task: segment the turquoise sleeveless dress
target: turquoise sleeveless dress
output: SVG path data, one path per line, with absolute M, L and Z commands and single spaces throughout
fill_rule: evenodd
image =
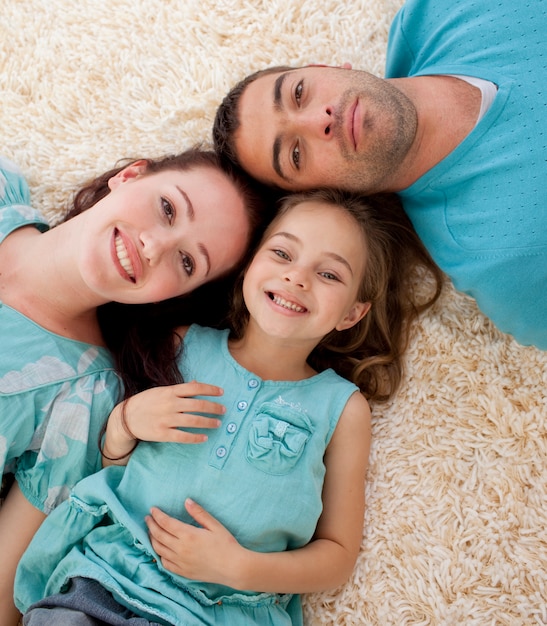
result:
M 325 471 L 323 457 L 343 409 L 357 387 L 328 369 L 304 381 L 265 381 L 240 366 L 229 353 L 227 342 L 228 332 L 193 326 L 186 333 L 180 367 L 185 379 L 219 384 L 225 391 L 221 399 L 227 410 L 221 428 L 208 431 L 209 440 L 201 445 L 141 442 L 125 467 L 109 467 L 77 484 L 68 501 L 51 515 L 42 526 L 20 564 L 16 582 L 16 602 L 23 612 L 34 602 L 63 590 L 70 579 L 78 576 L 94 579 L 108 589 L 119 603 L 155 623 L 181 625 L 301 625 L 302 613 L 298 596 L 263 593 L 258 590 L 239 591 L 224 586 L 186 579 L 164 570 L 151 545 L 144 520 L 152 505 L 185 522 L 194 523 L 183 508 L 186 497 L 192 498 L 219 520 L 243 546 L 255 551 L 274 552 L 296 549 L 307 544 L 312 538 L 322 510 L 322 490 Z

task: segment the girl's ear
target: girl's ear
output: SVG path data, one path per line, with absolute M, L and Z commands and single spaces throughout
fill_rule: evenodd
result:
M 108 180 L 108 186 L 111 191 L 115 189 L 123 183 L 136 178 L 145 173 L 147 166 L 146 160 L 142 159 L 130 164 Z
M 371 307 L 371 302 L 365 302 L 365 303 L 356 301 L 341 321 L 336 325 L 336 330 L 340 331 L 345 330 L 350 328 L 359 322 L 369 311 Z

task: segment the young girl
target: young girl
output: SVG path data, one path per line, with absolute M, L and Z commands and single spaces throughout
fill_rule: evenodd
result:
M 167 326 L 168 305 L 174 307 L 180 296 L 226 274 L 240 262 L 257 222 L 260 206 L 239 176 L 224 171 L 213 153 L 194 149 L 157 160 L 141 159 L 105 173 L 79 190 L 68 219 L 51 230 L 42 215 L 30 206 L 29 190 L 19 169 L 7 159 L 0 160 L 0 475 L 10 471 L 16 480 L 0 510 L 0 625 L 15 624 L 18 615 L 13 604 L 13 579 L 17 562 L 43 517 L 66 498 L 75 482 L 102 467 L 96 443 L 105 415 L 122 399 L 120 379 L 129 394 L 153 385 L 177 382 L 170 363 L 148 348 L 151 342 L 161 343 L 158 329 Z M 156 327 L 144 323 L 153 313 Z M 143 305 L 168 299 L 165 306 L 161 304 Z
M 107 468 L 79 483 L 68 500 L 48 517 L 21 561 L 16 580 L 16 601 L 28 626 L 94 623 L 92 617 L 106 624 L 301 624 L 302 618 L 298 594 L 338 586 L 348 579 L 361 543 L 364 506 L 364 484 L 370 441 L 370 411 L 365 395 L 375 399 L 389 397 L 398 382 L 398 366 L 409 312 L 410 267 L 426 259 L 406 224 L 385 228 L 386 206 L 379 199 L 367 201 L 329 192 L 290 197 L 268 229 L 235 294 L 232 334 L 195 325 L 180 330 L 183 347 L 179 363 L 184 380 L 205 380 L 223 387 L 226 412 L 217 431 L 196 430 L 202 445 L 180 446 L 179 424 L 208 411 L 203 399 L 182 397 L 180 385 L 144 391 L 112 411 L 102 447 Z M 342 378 L 334 369 L 352 378 L 353 383 Z M 388 336 L 393 327 L 396 343 Z

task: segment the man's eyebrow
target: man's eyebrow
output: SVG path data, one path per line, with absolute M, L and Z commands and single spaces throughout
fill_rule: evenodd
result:
M 186 193 L 180 186 L 176 185 L 177 189 L 184 199 L 185 201 L 187 214 L 189 221 L 194 221 L 195 217 L 195 213 L 193 205 L 189 197 Z M 203 244 L 199 243 L 198 248 L 205 260 L 206 268 L 206 277 L 210 272 L 211 266 L 210 257 L 208 252 L 206 248 Z
M 283 83 L 285 79 L 290 72 L 284 72 L 279 75 L 275 81 L 274 86 L 274 93 L 273 97 L 274 107 L 278 110 L 282 110 L 282 102 L 281 91 Z
M 280 178 L 290 183 L 290 179 L 284 173 L 281 167 L 280 158 L 280 154 L 282 141 L 280 136 L 278 134 L 274 141 L 272 149 L 272 166 L 274 170 Z M 274 83 L 273 99 L 274 105 L 274 109 L 279 112 L 283 109 L 281 89 L 285 79 L 292 72 L 284 72 L 278 76 Z
M 274 141 L 273 145 L 272 154 L 272 164 L 273 168 L 280 178 L 287 181 L 289 180 L 282 170 L 279 156 L 281 149 L 281 137 L 277 136 Z

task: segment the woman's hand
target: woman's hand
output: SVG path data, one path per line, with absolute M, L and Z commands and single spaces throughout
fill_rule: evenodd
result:
M 224 393 L 221 388 L 209 384 L 193 381 L 174 385 L 148 389 L 117 405 L 110 415 L 103 445 L 103 465 L 117 463 L 123 465 L 139 440 L 162 442 L 191 443 L 200 443 L 207 440 L 207 435 L 186 430 L 190 428 L 218 428 L 222 422 L 214 417 L 207 417 L 201 414 L 224 415 L 225 409 L 223 404 L 194 396 L 220 396 Z
M 237 588 L 237 566 L 246 551 L 242 547 L 225 527 L 193 500 L 189 499 L 185 501 L 185 509 L 202 528 L 187 524 L 169 516 L 157 508 L 151 509 L 151 515 L 146 517 L 152 545 L 155 551 L 160 557 L 163 566 L 172 572 L 190 579 L 227 585 Z

